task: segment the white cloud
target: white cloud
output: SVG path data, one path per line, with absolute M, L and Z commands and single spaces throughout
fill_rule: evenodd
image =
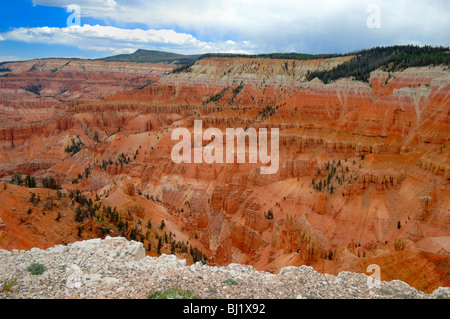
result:
M 79 48 L 83 50 L 91 51 L 106 52 L 111 53 L 115 55 L 120 54 L 128 54 L 132 53 L 136 51 L 136 48 L 122 48 L 112 47 L 92 46 L 80 46 Z
M 448 34 L 450 27 L 450 1 L 446 0 L 423 1 L 419 0 L 307 0 L 300 1 L 286 0 L 271 1 L 267 0 L 216 0 L 212 1 L 196 0 L 76 0 L 81 10 L 81 22 L 87 17 L 103 20 L 107 24 L 122 25 L 128 23 L 139 23 L 148 27 L 148 31 L 140 30 L 145 40 L 139 41 L 140 33 L 136 29 L 131 32 L 117 30 L 110 34 L 102 35 L 115 42 L 131 41 L 133 46 L 138 43 L 166 43 L 175 49 L 196 49 L 203 53 L 205 49 L 215 50 L 243 50 L 247 52 L 284 52 L 293 50 L 307 52 L 343 52 L 380 45 L 415 43 L 450 46 Z M 366 10 L 370 4 L 378 4 L 381 9 L 381 29 L 371 29 L 367 27 L 366 21 L 370 13 Z M 34 4 L 51 6 L 66 7 L 75 1 L 71 0 L 33 0 Z M 182 30 L 187 33 L 170 34 L 171 29 Z M 109 32 L 105 30 L 92 31 L 97 34 Z M 43 36 L 44 31 L 40 30 L 39 38 Z M 86 30 L 85 37 L 90 36 Z
M 5 32 L 0 35 L 3 39 L 32 43 L 60 44 L 76 46 L 80 49 L 98 51 L 108 51 L 115 54 L 133 52 L 139 48 L 155 48 L 164 47 L 170 50 L 196 53 L 215 52 L 227 52 L 231 50 L 247 51 L 236 47 L 236 42 L 232 42 L 215 43 L 200 41 L 190 34 L 184 33 L 178 33 L 172 30 L 160 30 L 124 29 L 110 26 L 90 25 L 86 25 L 80 26 L 74 26 L 63 28 L 52 27 L 18 28 Z

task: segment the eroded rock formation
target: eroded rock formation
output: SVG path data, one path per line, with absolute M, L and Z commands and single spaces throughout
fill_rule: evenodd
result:
M 80 189 L 100 205 L 107 205 L 129 213 L 128 220 L 144 232 L 146 222 L 158 225 L 165 219 L 167 230 L 204 252 L 211 264 L 223 265 L 236 262 L 275 272 L 286 266 L 312 265 L 318 271 L 336 274 L 341 271 L 365 272 L 370 263 L 380 264 L 383 280 L 400 279 L 427 291 L 449 285 L 450 213 L 448 200 L 450 171 L 449 142 L 449 70 L 444 66 L 413 68 L 393 73 L 377 70 L 372 73 L 369 84 L 345 78 L 325 86 L 320 80 L 305 81 L 306 72 L 330 69 L 348 58 L 308 61 L 216 58 L 199 60 L 189 72 L 169 74 L 171 66 L 66 60 L 47 60 L 20 62 L 6 64 L 12 71 L 0 78 L 0 177 L 9 182 L 13 173 L 32 174 L 39 182 L 46 176 L 54 176 L 65 191 Z M 187 127 L 192 132 L 195 119 L 203 120 L 203 128 L 214 127 L 224 130 L 229 127 L 280 128 L 280 162 L 278 172 L 273 175 L 260 174 L 261 163 L 217 163 L 175 164 L 171 159 L 171 150 L 177 141 L 171 141 L 171 131 L 177 127 Z M 28 210 L 24 197 L 29 197 L 30 189 L 4 183 L 0 213 L 4 226 L 0 222 L 0 246 L 8 249 L 50 245 L 79 239 L 76 235 L 78 224 L 73 220 L 74 210 L 61 202 L 58 209 L 72 217 L 62 229 L 56 220 L 33 215 L 19 217 Z M 157 238 L 143 239 L 144 247 L 151 243 L 151 254 L 156 252 Z M 123 194 L 127 184 L 132 184 L 133 193 Z M 92 237 L 98 224 L 93 223 Z M 42 197 L 48 190 L 39 189 Z

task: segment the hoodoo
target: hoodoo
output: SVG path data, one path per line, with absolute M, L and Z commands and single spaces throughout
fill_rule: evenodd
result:
M 216 163 L 220 164 L 225 163 L 246 163 L 246 153 L 248 153 L 248 163 L 257 163 L 258 159 L 264 164 L 270 163 L 270 167 L 261 167 L 261 174 L 274 174 L 278 171 L 279 155 L 279 128 L 272 128 L 270 134 L 270 154 L 268 154 L 267 138 L 267 128 L 259 128 L 259 136 L 254 128 L 247 128 L 244 132 L 244 128 L 226 128 L 225 139 L 221 130 L 217 128 L 209 128 L 203 133 L 201 120 L 194 120 L 194 142 L 193 157 L 191 154 L 191 132 L 186 128 L 177 128 L 172 131 L 171 139 L 176 140 L 180 137 L 183 139 L 172 147 L 171 156 L 174 163 L 192 163 L 192 157 L 194 163 L 203 163 L 203 159 L 208 164 Z M 212 141 L 203 148 L 203 141 Z M 246 137 L 249 141 L 248 148 L 246 144 Z M 224 151 L 224 143 L 225 145 L 225 154 Z

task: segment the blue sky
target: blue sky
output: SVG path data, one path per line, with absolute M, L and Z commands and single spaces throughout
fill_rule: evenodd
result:
M 343 53 L 383 45 L 406 44 L 450 46 L 450 0 L 302 0 L 279 0 L 275 1 L 259 0 L 167 0 L 163 1 L 143 0 L 15 0 L 2 2 L 0 13 L 0 61 L 50 57 L 79 57 L 94 58 L 133 52 L 138 48 L 162 50 L 186 54 L 213 52 L 255 53 L 282 52 L 324 53 Z M 67 19 L 78 11 L 72 9 L 79 8 L 79 25 L 76 19 Z

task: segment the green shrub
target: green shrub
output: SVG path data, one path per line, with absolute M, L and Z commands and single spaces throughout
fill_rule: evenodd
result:
M 228 285 L 239 285 L 237 284 L 239 283 L 234 280 L 230 278 L 224 281 L 224 283 Z
M 35 275 L 39 275 L 45 272 L 46 271 L 46 267 L 44 265 L 37 263 L 32 263 L 27 269 L 31 274 Z
M 392 293 L 390 290 L 382 288 L 380 288 L 380 293 L 384 294 L 385 295 L 391 295 Z

